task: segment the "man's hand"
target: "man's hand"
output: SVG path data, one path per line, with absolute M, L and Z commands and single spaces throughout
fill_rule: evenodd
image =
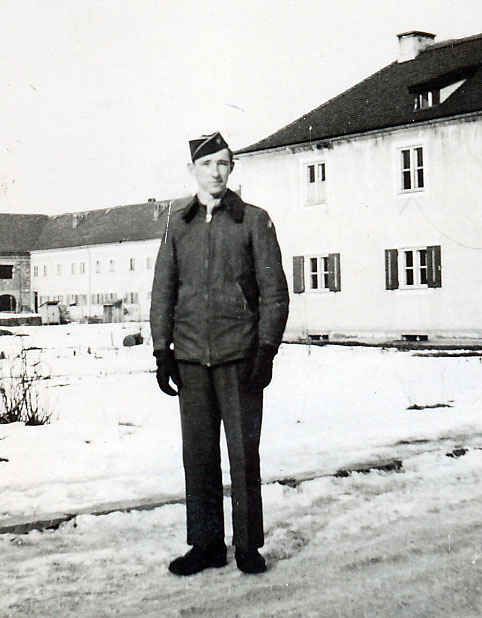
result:
M 174 396 L 178 395 L 178 391 L 172 388 L 169 383 L 169 379 L 172 379 L 178 388 L 181 386 L 181 381 L 173 350 L 167 349 L 164 350 L 154 350 L 154 356 L 156 357 L 157 369 L 156 376 L 159 387 L 166 395 Z
M 272 377 L 273 360 L 277 350 L 274 346 L 263 344 L 258 347 L 246 380 L 248 388 L 251 390 L 262 390 L 270 384 Z

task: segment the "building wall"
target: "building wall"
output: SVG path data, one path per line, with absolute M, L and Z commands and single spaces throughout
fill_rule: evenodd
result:
M 13 266 L 12 278 L 8 279 L 0 278 L 0 296 L 7 295 L 12 295 L 15 299 L 16 311 L 29 310 L 32 308 L 30 283 L 31 279 L 30 270 L 30 257 L 27 255 L 0 255 L 0 265 L 9 266 Z
M 366 332 L 389 333 L 395 335 L 418 333 L 482 335 L 482 204 L 480 199 L 481 173 L 482 123 L 479 116 L 471 119 L 447 121 L 335 141 L 328 147 L 291 152 L 284 151 L 240 157 L 243 199 L 268 209 L 276 225 L 291 293 L 291 307 L 287 335 L 335 333 L 353 334 Z M 442 288 L 385 289 L 385 249 L 423 247 L 441 245 Z M 292 256 L 329 254 L 340 253 L 341 275 L 341 292 L 312 291 L 294 294 Z M 401 192 L 401 148 L 423 146 L 425 186 L 421 191 Z M 326 164 L 326 203 L 307 207 L 303 198 L 307 163 L 322 161 Z
M 74 319 L 81 319 L 89 316 L 103 318 L 103 304 L 119 299 L 124 299 L 124 307 L 128 312 L 124 319 L 143 320 L 148 319 L 150 304 L 150 297 L 155 261 L 160 241 L 155 239 L 143 241 L 113 243 L 83 247 L 37 251 L 32 251 L 32 291 L 38 293 L 39 301 L 58 300 L 69 306 L 70 312 Z

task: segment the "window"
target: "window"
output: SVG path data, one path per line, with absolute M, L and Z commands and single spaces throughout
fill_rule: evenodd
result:
M 326 162 L 317 162 L 305 165 L 304 169 L 305 181 L 305 205 L 312 205 L 321 204 L 326 202 Z
M 39 275 L 39 268 L 38 266 L 34 266 L 33 269 L 33 275 L 34 277 L 38 277 Z
M 13 265 L 0 265 L 0 279 L 13 279 Z
M 58 276 L 61 276 L 62 274 L 62 264 L 57 264 L 56 271 Z
M 100 260 L 96 260 L 95 267 L 95 271 L 96 273 L 100 273 L 101 271 L 101 262 Z
M 309 257 L 310 271 L 310 289 L 313 290 L 329 289 L 329 259 L 327 255 L 322 257 Z
M 135 258 L 130 258 L 129 265 L 129 269 L 130 271 L 134 271 L 135 269 Z
M 130 304 L 136 304 L 138 301 L 138 293 L 136 292 L 127 292 L 124 298 L 125 302 L 129 303 Z
M 456 81 L 439 80 L 437 84 L 426 85 L 423 89 L 419 89 L 413 92 L 414 100 L 414 111 L 417 111 L 430 108 L 445 102 L 450 96 L 464 84 L 467 78 L 458 79 L 455 75 L 453 77 Z
M 340 253 L 332 253 L 332 254 L 313 256 L 293 256 L 293 289 L 294 293 L 302 293 L 306 291 L 313 292 L 336 292 L 341 291 L 341 280 L 340 257 Z M 307 276 L 308 286 L 305 282 L 305 262 L 307 265 Z
M 115 261 L 114 259 L 110 259 L 109 262 L 109 272 L 115 272 Z
M 47 265 L 43 265 L 43 276 L 47 276 Z
M 146 260 L 146 269 L 149 270 L 152 268 L 152 259 L 151 257 L 147 257 Z
M 80 274 L 85 274 L 86 270 L 86 266 L 84 262 L 81 262 L 80 265 Z
M 441 246 L 428 246 L 424 247 L 399 249 L 390 249 L 385 251 L 385 263 L 386 289 L 390 290 L 397 289 L 409 289 L 429 287 L 436 288 L 442 286 L 441 273 Z
M 76 265 L 76 263 L 71 263 L 71 274 L 74 275 L 75 275 L 77 270 Z
M 401 191 L 404 192 L 418 190 L 422 190 L 424 187 L 424 169 L 423 148 L 420 146 L 405 149 L 401 149 Z
M 415 94 L 414 105 L 414 111 L 429 108 L 440 103 L 440 89 L 432 89 Z

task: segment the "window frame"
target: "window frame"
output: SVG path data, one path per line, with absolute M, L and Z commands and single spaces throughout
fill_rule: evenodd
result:
M 427 246 L 417 246 L 415 247 L 403 247 L 398 249 L 401 258 L 398 262 L 398 269 L 399 289 L 425 289 L 429 287 L 428 282 Z M 406 258 L 409 251 L 412 255 L 412 265 L 410 266 L 406 264 Z M 413 283 L 407 283 L 407 272 L 411 272 L 413 277 Z M 422 282 L 421 272 L 425 271 L 425 282 Z M 421 264 L 422 251 L 424 255 L 425 264 Z
M 1 272 L 0 275 L 0 280 L 3 281 L 10 281 L 14 279 L 15 277 L 15 266 L 16 265 L 8 263 L 10 264 L 0 264 L 0 270 L 3 271 L 4 269 L 4 273 L 10 275 L 8 276 L 3 276 Z
M 416 193 L 421 193 L 426 191 L 426 147 L 422 144 L 418 143 L 417 145 L 412 144 L 398 147 L 398 190 L 399 194 L 404 195 Z M 406 167 L 404 161 L 404 153 L 409 152 L 409 166 Z M 409 174 L 410 184 L 410 188 L 405 188 L 405 182 L 406 174 Z M 418 151 L 421 152 L 422 163 L 419 165 Z M 420 170 L 422 175 L 422 184 L 420 184 Z
M 301 191 L 303 207 L 313 207 L 326 205 L 328 201 L 328 189 L 327 168 L 328 166 L 326 157 L 320 157 L 312 159 L 305 159 L 300 162 L 300 169 L 302 192 Z M 312 193 L 316 193 L 314 197 L 310 197 L 310 192 L 309 188 L 312 183 L 315 187 Z M 311 175 L 310 167 L 314 173 Z M 311 177 L 313 177 L 313 181 L 309 182 Z
M 330 270 L 329 269 L 329 253 L 325 254 L 314 254 L 306 255 L 305 258 L 308 267 L 305 276 L 307 283 L 305 280 L 305 288 L 307 293 L 325 293 L 331 291 L 329 286 L 330 282 L 329 277 Z M 313 265 L 313 260 L 316 260 L 317 268 L 315 272 L 312 267 Z M 316 277 L 317 285 L 313 286 L 314 277 Z

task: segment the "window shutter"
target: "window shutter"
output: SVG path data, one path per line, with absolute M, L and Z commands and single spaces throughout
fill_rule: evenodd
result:
M 427 281 L 428 287 L 434 288 L 438 288 L 442 286 L 441 271 L 441 248 L 438 244 L 438 246 L 427 246 Z
M 330 291 L 337 292 L 341 290 L 341 283 L 340 260 L 340 253 L 333 253 L 328 255 L 329 263 L 329 287 Z
M 386 289 L 389 290 L 398 289 L 399 285 L 398 274 L 398 249 L 389 249 L 385 251 L 385 267 L 386 285 Z
M 293 256 L 293 293 L 303 293 L 305 290 L 304 265 L 304 256 Z

